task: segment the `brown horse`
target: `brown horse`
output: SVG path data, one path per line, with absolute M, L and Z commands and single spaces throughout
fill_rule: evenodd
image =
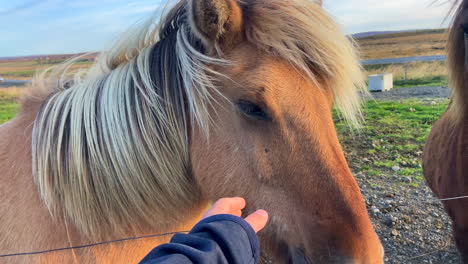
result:
M 434 126 L 426 144 L 423 160 L 424 175 L 430 187 L 438 197 L 443 199 L 467 196 L 468 192 L 468 71 L 468 0 L 462 0 L 460 4 L 450 31 L 448 43 L 448 62 L 453 96 L 452 101 L 447 111 Z M 462 258 L 463 263 L 468 263 L 468 199 L 461 198 L 443 201 L 444 206 L 452 220 L 455 239 Z
M 360 105 L 358 89 L 363 83 L 354 46 L 323 9 L 319 1 L 285 0 L 180 0 L 156 25 L 154 19 L 130 31 L 109 52 L 103 53 L 94 66 L 87 72 L 68 77 L 67 64 L 35 82 L 28 96 L 23 98 L 21 111 L 15 119 L 0 127 L 0 254 L 37 251 L 82 245 L 107 240 L 185 230 L 193 224 L 211 201 L 228 196 L 244 196 L 249 206 L 246 212 L 262 207 L 269 211 L 272 220 L 261 235 L 262 249 L 277 263 L 383 263 L 383 249 L 370 221 L 359 188 L 348 167 L 336 134 L 331 112 L 334 104 L 351 124 L 359 123 Z M 1 263 L 135 263 L 159 243 L 167 241 L 167 236 L 161 239 L 149 238 L 35 255 L 0 258 Z

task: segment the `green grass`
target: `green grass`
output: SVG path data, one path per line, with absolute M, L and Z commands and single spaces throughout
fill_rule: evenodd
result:
M 433 101 L 408 100 L 398 101 L 369 101 L 364 108 L 365 122 L 360 132 L 354 132 L 342 121 L 335 114 L 335 121 L 339 136 L 345 150 L 350 167 L 355 171 L 361 171 L 370 176 L 376 176 L 380 172 L 401 176 L 408 176 L 419 182 L 422 180 L 421 155 L 426 140 L 434 122 L 438 120 L 445 111 L 448 105 L 448 99 Z M 395 166 L 400 167 L 399 171 L 391 170 Z
M 2 95 L 0 92 L 0 125 L 15 117 L 17 112 L 18 106 L 17 99 L 13 97 Z
M 33 77 L 36 72 L 36 70 L 31 70 L 29 71 L 25 71 L 7 72 L 1 72 L 2 76 L 6 76 L 10 78 L 13 77 Z
M 448 77 L 446 76 L 431 76 L 429 77 L 417 78 L 405 80 L 402 79 L 394 81 L 394 88 L 404 88 L 410 87 L 431 86 L 447 86 L 448 84 Z

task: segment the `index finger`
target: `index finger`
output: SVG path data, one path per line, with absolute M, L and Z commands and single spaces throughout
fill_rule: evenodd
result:
M 246 201 L 243 198 L 239 197 L 234 197 L 232 198 L 223 198 L 219 200 L 213 205 L 213 209 L 219 210 L 221 211 L 230 212 L 244 209 L 246 205 Z
M 237 212 L 245 208 L 246 204 L 245 200 L 243 198 L 239 197 L 235 197 L 233 198 L 223 198 L 217 201 L 205 214 L 203 218 L 207 218 L 207 217 L 219 214 L 232 214 Z

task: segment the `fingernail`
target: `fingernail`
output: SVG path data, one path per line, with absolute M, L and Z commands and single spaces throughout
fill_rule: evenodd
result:
M 263 210 L 258 210 L 254 213 L 261 215 L 265 217 L 268 217 L 268 215 L 267 211 Z

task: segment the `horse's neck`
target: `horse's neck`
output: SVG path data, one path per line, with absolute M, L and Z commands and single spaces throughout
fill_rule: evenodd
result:
M 37 245 L 43 245 L 45 246 L 54 245 L 53 241 L 57 241 L 62 232 L 63 227 L 60 227 L 53 224 L 47 211 L 42 204 L 35 187 L 31 173 L 31 132 L 35 114 L 34 109 L 27 109 L 32 111 L 27 111 L 24 110 L 13 120 L 0 127 L 0 167 L 2 172 L 0 176 L 0 192 L 1 196 L 0 203 L 0 208 L 2 212 L 0 230 L 0 254 L 22 251 L 29 251 L 38 249 Z M 47 235 L 45 230 L 55 230 L 51 234 Z
M 42 203 L 33 180 L 31 166 L 31 137 L 33 121 L 40 106 L 40 103 L 27 105 L 16 118 L 0 127 L 0 212 L 0 255 L 27 252 L 41 251 L 60 248 L 80 246 L 90 244 L 97 241 L 89 241 L 82 239 L 78 232 L 71 225 L 67 225 L 62 221 L 53 220 L 48 211 Z M 169 240 L 171 236 L 141 239 L 114 243 L 77 250 L 73 250 L 29 256 L 7 258 L 6 263 L 136 263 L 154 247 Z M 148 229 L 146 233 L 136 235 L 149 235 L 174 231 L 182 231 L 190 228 L 193 223 L 189 223 L 180 230 L 155 230 Z M 132 237 L 136 234 L 129 234 L 128 237 Z M 1 264 L 6 259 L 0 259 Z M 116 237 L 111 239 L 121 239 Z

